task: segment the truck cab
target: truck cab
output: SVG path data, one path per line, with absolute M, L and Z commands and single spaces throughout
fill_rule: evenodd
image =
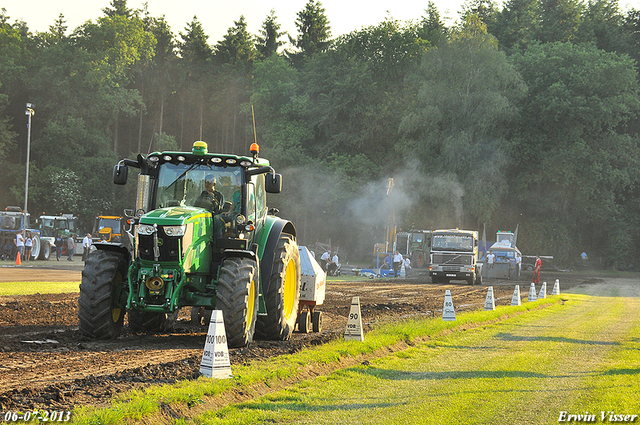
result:
M 478 262 L 478 232 L 469 230 L 450 229 L 436 230 L 432 232 L 429 273 L 434 283 L 448 283 L 452 280 L 464 280 L 471 284 L 482 284 L 481 266 Z

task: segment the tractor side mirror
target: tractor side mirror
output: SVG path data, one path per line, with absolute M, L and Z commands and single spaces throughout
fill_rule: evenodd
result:
M 273 173 L 267 173 L 265 176 L 265 189 L 267 193 L 280 193 L 282 189 L 282 178 L 281 174 Z
M 122 164 L 118 164 L 114 166 L 113 174 L 113 178 L 114 184 L 119 185 L 125 185 L 127 181 L 128 175 L 128 168 L 126 165 Z

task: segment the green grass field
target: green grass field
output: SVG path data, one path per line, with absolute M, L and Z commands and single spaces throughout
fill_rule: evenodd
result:
M 458 314 L 457 322 L 445 322 L 440 319 L 412 320 L 386 325 L 367 334 L 364 343 L 337 341 L 288 356 L 281 356 L 247 366 L 232 365 L 234 380 L 211 380 L 203 378 L 170 386 L 159 386 L 121 396 L 110 409 L 78 409 L 73 416 L 76 423 L 252 424 L 257 423 L 362 424 L 550 424 L 573 415 L 594 415 L 601 424 L 601 413 L 640 415 L 640 298 L 640 283 L 624 279 L 624 285 L 603 286 L 600 293 L 565 294 L 518 307 L 500 307 L 495 311 Z M 334 369 L 312 378 L 303 370 Z M 393 352 L 384 349 L 406 341 L 405 349 Z M 350 361 L 351 365 L 340 367 L 338 362 Z M 274 389 L 267 392 L 257 390 L 266 386 Z
M 0 282 L 0 295 L 20 295 L 41 294 L 70 293 L 79 292 L 79 283 L 77 280 L 72 282 Z

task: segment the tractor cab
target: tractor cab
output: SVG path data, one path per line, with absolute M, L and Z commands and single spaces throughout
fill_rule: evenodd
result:
M 94 223 L 93 236 L 95 241 L 98 242 L 119 243 L 124 241 L 123 236 L 123 217 L 117 216 L 108 216 L 96 216 Z

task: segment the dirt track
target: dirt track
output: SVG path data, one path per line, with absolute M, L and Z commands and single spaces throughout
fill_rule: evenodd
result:
M 119 339 L 108 341 L 95 341 L 82 338 L 78 331 L 77 306 L 78 294 L 58 294 L 54 295 L 9 296 L 0 297 L 0 411 L 39 408 L 69 409 L 81 405 L 106 405 L 111 397 L 120 392 L 157 383 L 171 383 L 179 380 L 197 378 L 207 328 L 190 324 L 187 309 L 183 310 L 172 333 L 151 334 L 133 334 L 126 325 Z M 445 290 L 451 290 L 456 311 L 483 309 L 488 284 L 493 286 L 497 305 L 510 305 L 515 283 L 520 285 L 522 299 L 526 300 L 530 283 L 526 281 L 487 281 L 483 287 L 463 285 L 434 285 L 426 275 L 410 279 L 365 279 L 360 282 L 328 282 L 325 304 L 319 307 L 324 316 L 323 332 L 314 334 L 294 333 L 291 340 L 283 342 L 255 341 L 247 348 L 229 350 L 232 364 L 244 363 L 277 355 L 295 352 L 306 346 L 323 343 L 343 335 L 352 296 L 359 295 L 365 332 L 377 323 L 417 315 L 428 317 L 441 316 Z M 2 281 L 25 281 L 40 280 L 79 281 L 81 264 L 59 264 L 67 270 L 53 270 L 57 265 L 48 262 L 46 269 L 30 268 L 1 268 L 0 274 Z M 576 285 L 603 282 L 599 279 L 586 280 L 582 278 L 549 273 L 540 279 L 548 281 L 548 293 L 557 277 L 563 290 Z

